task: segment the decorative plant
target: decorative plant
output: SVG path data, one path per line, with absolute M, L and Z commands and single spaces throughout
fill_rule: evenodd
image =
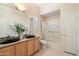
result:
M 16 24 L 12 27 L 11 27 L 18 35 L 18 37 L 21 37 L 21 34 L 26 31 L 25 27 L 21 24 L 18 24 L 14 23 Z

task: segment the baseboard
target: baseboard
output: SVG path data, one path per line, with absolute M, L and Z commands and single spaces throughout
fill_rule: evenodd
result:
M 70 52 L 64 51 L 64 52 L 75 56 L 79 56 L 78 55 Z

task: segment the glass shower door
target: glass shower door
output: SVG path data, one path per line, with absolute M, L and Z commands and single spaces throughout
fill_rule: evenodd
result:
M 58 21 L 56 22 L 55 22 L 52 20 L 48 20 L 42 23 L 42 29 L 43 27 L 42 33 L 43 39 L 49 41 L 53 42 L 57 42 L 60 41 L 60 25 Z

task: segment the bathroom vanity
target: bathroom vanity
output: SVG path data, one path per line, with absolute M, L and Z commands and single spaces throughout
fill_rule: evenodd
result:
M 19 40 L 19 41 L 7 44 L 0 44 L 0 56 L 28 56 L 32 55 L 36 52 L 39 51 L 40 47 L 40 38 L 41 37 L 37 36 L 33 38 L 27 38 Z

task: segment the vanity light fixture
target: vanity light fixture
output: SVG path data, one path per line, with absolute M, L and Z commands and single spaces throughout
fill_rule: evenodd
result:
M 15 4 L 16 8 L 17 9 L 23 12 L 26 12 L 26 7 L 25 9 L 24 5 L 20 4 Z

